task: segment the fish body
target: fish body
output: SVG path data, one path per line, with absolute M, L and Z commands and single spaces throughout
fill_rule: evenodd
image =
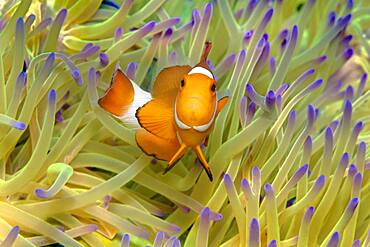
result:
M 217 115 L 228 100 L 228 96 L 217 100 L 216 93 L 216 82 L 212 73 L 208 67 L 206 61 L 210 48 L 210 43 L 206 43 L 206 48 L 200 62 L 192 68 L 188 65 L 176 66 L 165 68 L 159 73 L 153 85 L 151 93 L 144 91 L 124 74 L 121 70 L 117 69 L 113 76 L 111 85 L 106 92 L 99 100 L 99 105 L 107 111 L 119 118 L 125 123 L 136 127 L 136 141 L 138 146 L 147 154 L 168 162 L 165 173 L 169 171 L 188 149 L 192 149 L 197 155 L 210 180 L 213 179 L 210 168 L 202 152 L 200 146 L 212 131 Z

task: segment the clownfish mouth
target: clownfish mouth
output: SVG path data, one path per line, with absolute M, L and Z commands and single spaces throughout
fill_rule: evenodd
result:
M 195 126 L 189 126 L 180 120 L 177 114 L 177 110 L 176 103 L 175 101 L 174 114 L 175 122 L 176 124 L 180 129 L 187 130 L 192 128 L 199 132 L 204 132 L 208 130 L 211 126 L 214 121 L 216 115 L 217 105 L 217 104 L 215 105 L 213 114 L 209 122 L 203 125 Z

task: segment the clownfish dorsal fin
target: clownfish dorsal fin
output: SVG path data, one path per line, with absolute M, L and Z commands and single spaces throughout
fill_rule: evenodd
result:
M 211 42 L 206 41 L 204 51 L 202 55 L 199 63 L 194 66 L 188 74 L 196 74 L 194 73 L 202 74 L 214 80 L 215 77 L 214 76 L 209 67 L 207 63 L 208 56 L 210 52 L 212 46 Z
M 198 64 L 194 67 L 202 67 L 209 71 L 211 71 L 207 63 L 208 56 L 210 52 L 212 47 L 212 43 L 208 41 L 206 41 L 205 44 L 204 50 L 200 60 Z
M 208 56 L 212 47 L 212 43 L 208 41 L 207 42 L 206 40 L 205 45 L 204 51 L 202 55 L 200 63 L 201 62 L 207 63 L 206 62 L 208 58 Z
M 110 86 L 102 97 L 98 100 L 98 104 L 104 109 L 109 112 L 118 117 L 122 116 L 127 112 L 128 108 L 132 103 L 134 99 L 134 88 L 129 78 L 119 69 L 117 69 L 114 74 L 112 78 Z
M 184 76 L 185 75 L 191 70 L 191 67 L 187 65 L 184 65 L 180 66 L 173 66 L 162 69 L 156 78 L 153 85 L 152 92 L 153 97 L 156 98 L 165 95 L 172 95 L 175 97 L 176 93 L 177 94 L 180 83 Z
M 166 96 L 162 97 L 153 99 L 141 107 L 136 111 L 136 117 L 141 127 L 143 128 L 152 134 L 163 139 L 173 142 L 177 141 L 176 127 L 175 126 L 173 105 L 171 100 L 169 98 L 170 96 Z

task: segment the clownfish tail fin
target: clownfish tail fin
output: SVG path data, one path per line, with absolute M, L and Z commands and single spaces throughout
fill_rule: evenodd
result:
M 129 78 L 119 69 L 117 69 L 114 74 L 111 81 L 110 87 L 106 91 L 104 95 L 98 100 L 98 104 L 104 109 L 109 112 L 118 117 L 120 117 L 125 114 L 129 106 L 133 102 L 135 93 L 134 88 Z

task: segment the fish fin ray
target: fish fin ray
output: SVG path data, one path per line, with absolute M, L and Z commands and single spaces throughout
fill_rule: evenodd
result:
M 174 116 L 172 103 L 168 99 L 164 98 L 156 98 L 158 99 L 153 99 L 141 107 L 136 111 L 136 117 L 141 127 L 154 135 L 164 139 L 172 141 L 177 140 L 176 129 L 174 123 Z
M 168 161 L 172 158 L 180 147 L 180 143 L 176 140 L 172 142 L 161 138 L 149 132 L 142 128 L 139 128 L 136 132 L 135 136 L 136 142 L 140 149 L 145 153 L 150 156 L 152 156 L 156 158 L 156 159 Z

